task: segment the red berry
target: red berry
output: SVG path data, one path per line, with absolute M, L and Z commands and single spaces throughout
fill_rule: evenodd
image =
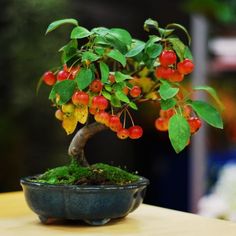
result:
M 110 114 L 104 111 L 100 111 L 99 113 L 100 115 L 101 123 L 106 124 L 104 125 L 109 126 L 109 124 Z
M 97 112 L 97 108 L 91 107 L 89 109 L 89 113 L 93 115 L 95 115 Z
M 122 90 L 125 95 L 128 95 L 129 91 L 128 87 L 124 87 L 123 90 Z
M 105 110 L 108 106 L 109 104 L 107 99 L 101 95 L 93 97 L 92 102 L 92 107 L 97 108 L 100 110 Z
M 193 62 L 189 59 L 185 59 L 184 61 L 180 62 L 177 64 L 177 68 L 179 72 L 180 73 L 185 75 L 189 74 L 193 71 L 194 67 L 194 66 Z
M 66 71 L 62 70 L 60 71 L 59 71 L 57 75 L 57 79 L 58 81 L 62 81 L 68 79 L 70 75 L 70 73 Z
M 123 128 L 121 129 L 117 132 L 117 137 L 121 139 L 125 139 L 129 137 L 129 133 L 130 134 L 128 129 Z
M 89 101 L 89 95 L 86 93 L 82 91 L 77 91 L 73 94 L 72 99 L 73 104 L 78 105 L 88 105 Z
M 190 130 L 191 134 L 192 134 L 198 131 L 201 126 L 201 124 L 202 124 L 200 119 L 197 117 L 191 117 L 186 121 L 188 121 L 190 128 Z
M 171 82 L 180 82 L 184 79 L 184 75 L 180 73 L 179 73 L 176 69 L 170 77 L 169 80 Z
M 102 82 L 98 79 L 95 79 L 90 85 L 90 91 L 96 93 L 98 93 L 102 90 L 103 86 Z
M 164 66 L 160 66 L 156 68 L 155 74 L 157 78 L 169 79 L 172 75 L 174 72 L 174 70 L 170 68 L 162 67 Z
M 134 98 L 138 97 L 139 95 L 140 97 L 141 92 L 141 88 L 138 86 L 134 86 L 130 91 L 130 96 Z
M 172 50 L 165 50 L 160 54 L 159 61 L 160 59 L 160 64 L 165 67 L 168 67 L 168 65 L 171 65 L 175 63 L 177 59 L 175 52 Z
M 121 125 L 120 119 L 119 117 L 115 115 L 111 115 L 109 121 L 109 128 L 114 131 L 116 132 L 120 130 L 122 127 L 122 123 Z
M 162 131 L 167 131 L 168 129 L 168 119 L 167 119 L 160 117 L 156 119 L 155 122 L 155 126 L 157 130 Z
M 52 73 L 54 72 L 48 71 L 44 73 L 43 78 L 44 83 L 50 86 L 54 85 L 56 82 L 56 78 L 54 74 Z
M 170 119 L 175 113 L 174 109 L 170 108 L 172 109 L 164 110 L 161 109 L 159 115 L 160 113 L 160 117 L 166 119 Z
M 136 139 L 140 138 L 143 134 L 143 130 L 142 127 L 135 125 L 137 126 L 133 126 L 129 128 L 129 137 L 132 139 Z
M 113 84 L 115 81 L 115 76 L 113 74 L 109 74 L 109 78 L 108 78 L 111 83 Z

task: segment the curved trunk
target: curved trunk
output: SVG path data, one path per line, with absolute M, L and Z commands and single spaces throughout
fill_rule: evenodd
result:
M 86 159 L 85 156 L 84 152 L 84 148 L 87 142 L 92 136 L 101 131 L 106 129 L 107 128 L 105 125 L 95 122 L 94 122 L 79 129 L 73 138 L 69 146 L 68 153 L 71 156 L 77 159 L 78 163 L 83 166 L 89 166 L 89 164 Z

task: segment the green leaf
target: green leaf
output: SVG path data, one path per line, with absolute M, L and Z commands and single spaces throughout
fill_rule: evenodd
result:
M 113 28 L 109 30 L 109 34 L 114 36 L 116 38 L 122 42 L 127 45 L 130 45 L 132 42 L 132 38 L 129 32 L 123 29 L 119 28 Z
M 115 72 L 115 78 L 116 82 L 121 82 L 128 79 L 130 79 L 132 78 L 128 75 L 122 73 L 118 71 L 119 72 Z
M 137 110 L 138 110 L 138 109 L 137 105 L 133 102 L 130 102 L 129 105 L 132 109 Z
M 119 99 L 114 95 L 112 95 L 111 98 L 111 105 L 114 107 L 121 107 L 121 103 Z
M 171 85 L 167 82 L 163 80 L 161 80 L 162 84 L 160 87 L 159 92 L 160 95 L 163 100 L 165 100 L 169 99 L 173 97 L 178 93 L 179 89 L 180 88 L 175 88 L 171 87 Z
M 153 44 L 146 48 L 146 52 L 149 56 L 149 57 L 153 59 L 153 58 L 157 58 L 157 55 L 158 57 L 161 53 L 163 49 L 162 45 L 160 44 Z
M 134 44 L 133 42 L 131 49 L 127 52 L 125 56 L 128 57 L 133 57 L 139 54 L 145 47 L 145 43 L 142 41 L 138 40 L 134 40 Z
M 109 75 L 109 69 L 108 65 L 103 62 L 100 62 L 99 66 L 100 66 L 101 77 L 101 81 L 102 83 L 106 83 L 108 79 Z
M 83 90 L 84 89 L 92 82 L 93 74 L 92 70 L 90 69 L 85 68 L 81 68 L 75 79 L 77 83 L 79 89 Z
M 62 50 L 62 59 L 63 63 L 66 63 L 71 59 L 77 55 L 77 40 L 70 40 L 68 44 L 67 44 L 58 50 L 61 52 Z
M 129 103 L 130 101 L 128 97 L 120 90 L 119 90 L 115 92 L 116 97 L 120 100 L 126 103 Z
M 183 43 L 179 38 L 168 38 L 169 42 L 172 44 L 173 48 L 178 56 L 181 62 L 184 58 L 185 48 L 186 47 Z
M 149 32 L 151 28 L 157 29 L 158 31 L 158 22 L 150 18 L 148 19 L 144 22 L 144 30 L 148 32 Z
M 90 31 L 83 27 L 79 26 L 78 26 L 74 28 L 71 33 L 71 39 L 79 39 L 87 37 L 91 35 L 92 33 Z
M 105 36 L 108 32 L 109 34 L 109 29 L 104 27 L 98 27 L 94 28 L 90 31 L 101 36 Z
M 105 52 L 105 49 L 102 47 L 94 47 L 94 51 L 100 56 L 103 56 Z
M 107 91 L 110 92 L 112 91 L 112 89 L 111 85 L 106 85 L 104 86 Z
M 157 42 L 159 42 L 161 39 L 162 38 L 155 35 L 151 35 L 150 34 L 149 39 L 146 43 L 145 49 Z
M 182 151 L 187 145 L 190 137 L 190 128 L 188 123 L 184 117 L 178 114 L 176 114 L 172 116 L 169 121 L 168 128 L 169 137 L 172 145 L 176 153 L 178 153 Z
M 184 60 L 186 58 L 192 60 L 193 60 L 193 57 L 190 49 L 188 48 L 190 47 L 185 46 L 184 56 Z
M 173 23 L 169 24 L 165 27 L 168 28 L 177 28 L 182 30 L 186 35 L 188 39 L 188 43 L 190 46 L 191 42 L 191 38 L 186 28 L 183 26 L 179 24 Z
M 87 52 L 83 52 L 82 55 L 82 61 L 90 60 L 88 61 L 92 62 L 97 60 L 101 57 L 96 54 L 95 53 L 86 51 Z
M 49 99 L 54 100 L 57 93 L 60 97 L 60 99 L 58 103 L 60 105 L 67 103 L 71 98 L 76 88 L 76 84 L 75 81 L 71 80 L 63 80 L 65 81 L 58 82 L 54 85 L 49 96 Z
M 224 106 L 222 102 L 220 100 L 216 92 L 212 87 L 208 86 L 199 86 L 192 88 L 195 90 L 200 90 L 205 91 L 211 95 L 219 106 L 221 110 L 224 110 Z
M 78 25 L 78 21 L 74 19 L 70 18 L 66 19 L 64 19 L 55 21 L 50 24 L 49 25 L 46 31 L 46 34 L 54 30 L 60 26 L 66 24 L 72 24 L 77 26 Z
M 106 45 L 108 45 L 116 49 L 121 52 L 121 53 L 126 54 L 128 50 L 127 44 L 121 41 L 112 34 L 109 33 L 107 34 L 102 38 L 104 39 L 100 39 L 100 41 L 105 40 Z M 103 43 L 104 45 L 104 42 Z
M 126 59 L 124 55 L 120 52 L 118 50 L 114 49 L 115 50 L 111 50 L 107 55 L 109 57 L 121 63 L 124 68 L 126 64 Z
M 159 29 L 159 34 L 163 37 L 165 38 L 170 35 L 174 32 L 174 29 L 167 29 L 159 28 L 158 31 Z
M 163 110 L 167 110 L 175 106 L 176 104 L 176 100 L 172 98 L 165 100 L 161 100 L 160 105 L 161 105 L 161 109 Z
M 111 94 L 108 92 L 103 90 L 102 93 L 102 94 L 106 99 L 111 100 Z
M 198 101 L 189 101 L 189 104 L 197 114 L 198 116 L 204 120 L 209 124 L 214 127 L 218 128 L 223 129 L 223 122 L 220 114 L 214 107 L 207 103 L 202 101 Z

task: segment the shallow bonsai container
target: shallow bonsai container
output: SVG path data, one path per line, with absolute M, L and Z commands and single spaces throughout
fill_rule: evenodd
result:
M 46 223 L 53 218 L 61 219 L 82 220 L 91 225 L 104 225 L 112 219 L 124 217 L 137 208 L 143 201 L 147 186 L 150 182 L 146 178 L 142 177 L 136 182 L 120 186 L 116 185 L 96 185 L 92 186 L 83 185 L 85 186 L 73 185 L 57 185 L 33 182 L 34 176 L 22 178 L 21 183 L 25 196 L 26 201 L 29 207 L 38 215 L 41 222 Z

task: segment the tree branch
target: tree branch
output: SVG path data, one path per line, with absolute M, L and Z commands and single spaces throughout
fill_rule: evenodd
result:
M 84 148 L 87 142 L 92 136 L 101 131 L 106 129 L 107 128 L 105 125 L 95 122 L 93 123 L 92 123 L 83 127 L 79 130 L 77 132 L 73 138 L 69 146 L 68 153 L 71 156 L 77 159 L 78 163 L 83 166 L 89 166 L 89 165 L 85 157 L 84 150 Z

